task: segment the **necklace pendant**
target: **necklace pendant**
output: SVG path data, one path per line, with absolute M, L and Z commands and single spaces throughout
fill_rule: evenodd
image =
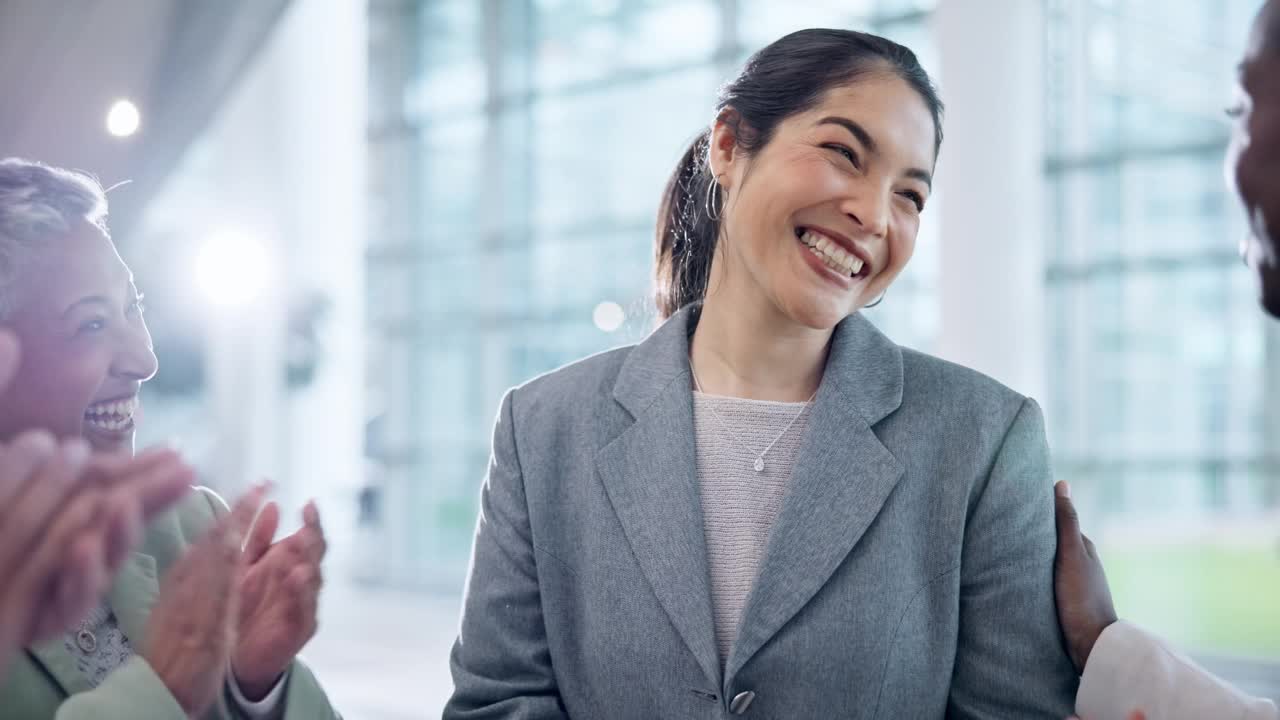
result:
M 91 654 L 95 652 L 98 645 L 96 636 L 90 630 L 82 629 L 76 634 L 76 642 L 80 650 L 87 654 Z
M 762 472 L 765 468 L 765 463 L 763 457 L 758 457 L 754 463 L 754 470 L 758 473 Z

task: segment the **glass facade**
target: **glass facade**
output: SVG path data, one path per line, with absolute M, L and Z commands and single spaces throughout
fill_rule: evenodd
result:
M 1049 309 L 1049 422 L 1059 475 L 1077 486 L 1086 514 L 1105 538 L 1104 552 L 1122 613 L 1201 651 L 1280 656 L 1280 624 L 1251 596 L 1280 581 L 1272 519 L 1280 496 L 1275 461 L 1267 442 L 1276 429 L 1265 402 L 1268 370 L 1274 376 L 1277 364 L 1267 322 L 1258 308 L 1256 290 L 1235 249 L 1244 232 L 1241 212 L 1223 182 L 1223 155 L 1230 129 L 1222 110 L 1229 104 L 1235 69 L 1258 0 L 1170 3 L 1151 0 L 1049 1 L 1047 7 L 1047 305 Z
M 387 509 L 412 515 L 398 543 L 411 563 L 392 574 L 437 576 L 443 584 L 460 580 L 473 530 L 479 486 L 487 460 L 492 419 L 504 389 L 583 356 L 642 338 L 655 324 L 650 299 L 653 221 L 661 191 L 685 145 L 710 121 L 716 90 L 752 51 L 792 30 L 815 26 L 869 28 L 916 47 L 931 65 L 926 23 L 930 3 L 901 0 L 779 3 L 763 0 L 554 1 L 550 0 L 373 0 L 370 19 L 370 157 L 372 237 L 369 266 L 371 358 L 403 357 L 405 374 L 381 372 L 386 362 L 370 362 L 373 398 L 410 394 L 398 411 L 409 435 L 397 442 L 374 439 L 410 484 L 402 507 Z M 936 326 L 934 235 L 926 220 L 916 258 L 875 317 L 899 342 L 928 348 Z M 600 303 L 617 303 L 626 313 L 621 327 L 609 332 L 592 322 Z
M 371 426 L 370 451 L 406 488 L 385 511 L 402 519 L 388 541 L 404 560 L 388 572 L 392 582 L 457 587 L 466 562 L 496 407 L 506 388 L 586 355 L 642 338 L 654 325 L 649 286 L 653 219 L 665 178 L 691 137 L 709 121 L 716 89 L 752 51 L 792 30 L 815 26 L 868 29 L 912 46 L 930 72 L 938 70 L 930 1 L 887 0 L 370 0 L 370 398 L 385 413 Z M 1243 227 L 1221 170 L 1233 69 L 1258 0 L 1045 0 L 1045 254 L 1047 411 L 1058 476 L 1072 481 L 1090 532 L 1100 536 L 1121 612 L 1196 650 L 1280 658 L 1280 620 L 1252 598 L 1280 592 L 1274 516 L 1280 499 L 1280 465 L 1268 447 L 1280 428 L 1276 416 L 1280 339 L 1258 310 L 1252 283 L 1234 252 Z M 872 317 L 896 342 L 928 351 L 937 349 L 940 302 L 938 204 L 947 202 L 944 186 L 924 217 L 915 258 Z M 592 321 L 603 302 L 623 308 L 621 326 Z

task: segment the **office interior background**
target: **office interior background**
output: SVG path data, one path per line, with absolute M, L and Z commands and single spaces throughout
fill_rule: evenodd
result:
M 663 182 L 689 139 L 710 120 L 715 91 L 752 51 L 794 29 L 824 25 L 880 32 L 913 48 L 939 84 L 948 112 L 935 197 L 925 214 L 915 258 L 870 318 L 897 342 L 973 366 L 1038 399 L 1045 408 L 1057 477 L 1070 481 L 1088 532 L 1099 542 L 1121 614 L 1166 636 L 1201 661 L 1252 691 L 1280 697 L 1280 326 L 1264 319 L 1236 249 L 1245 227 L 1221 171 L 1234 71 L 1258 0 L 235 0 L 214 4 L 162 0 L 16 0 L 0 4 L 0 57 L 10 69 L 0 121 L 0 151 L 94 171 L 112 190 L 114 234 L 147 296 L 162 372 L 144 391 L 143 442 L 174 442 L 200 464 L 203 482 L 232 495 L 260 475 L 274 478 L 286 508 L 319 497 L 332 545 L 321 634 L 308 654 L 339 705 L 352 717 L 390 720 L 436 714 L 450 689 L 447 667 L 494 415 L 504 389 L 588 354 L 641 339 L 654 325 L 650 288 L 652 225 Z

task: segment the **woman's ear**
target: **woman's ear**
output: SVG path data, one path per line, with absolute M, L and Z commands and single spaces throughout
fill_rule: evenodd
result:
M 729 189 L 735 176 L 736 165 L 741 165 L 743 156 L 738 146 L 738 132 L 740 117 L 734 109 L 726 108 L 717 118 L 712 128 L 709 146 L 709 156 L 708 160 L 712 176 L 718 179 L 725 190 Z

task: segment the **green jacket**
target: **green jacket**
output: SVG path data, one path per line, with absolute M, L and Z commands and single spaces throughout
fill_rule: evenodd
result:
M 101 685 L 93 689 L 77 668 L 73 657 L 64 649 L 61 636 L 41 646 L 29 648 L 13 662 L 0 687 L 0 719 L 15 720 L 187 720 L 187 716 L 146 661 L 138 653 L 111 673 Z M 120 628 L 136 650 L 145 646 L 144 632 L 149 612 L 157 597 L 160 579 L 194 541 L 203 535 L 217 517 L 227 512 L 226 504 L 210 490 L 199 488 L 148 528 L 141 551 L 133 553 L 114 581 L 108 599 Z M 286 694 L 279 716 L 284 720 L 310 720 L 338 718 L 316 678 L 304 664 L 296 660 L 288 672 Z M 224 689 L 216 705 L 205 715 L 205 720 L 246 720 Z

